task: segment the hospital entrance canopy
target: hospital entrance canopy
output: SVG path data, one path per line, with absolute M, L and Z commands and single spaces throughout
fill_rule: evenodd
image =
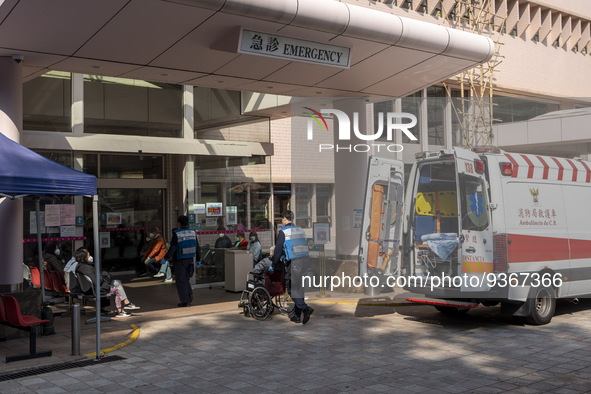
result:
M 358 1 L 366 6 L 332 0 L 0 0 L 0 56 L 23 55 L 23 80 L 28 80 L 52 70 L 226 89 L 276 94 L 299 97 L 402 97 L 488 60 L 493 54 L 493 43 L 489 38 L 393 14 L 392 9 L 381 3 Z M 268 53 L 256 53 L 256 39 L 263 46 L 279 43 L 276 39 L 289 43 Z M 336 56 L 335 51 L 347 51 L 347 56 Z

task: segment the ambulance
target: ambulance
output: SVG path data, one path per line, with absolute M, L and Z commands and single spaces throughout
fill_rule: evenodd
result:
M 459 148 L 418 154 L 409 175 L 405 192 L 404 164 L 400 161 L 372 156 L 369 161 L 359 254 L 359 275 L 379 280 L 382 286 L 399 286 L 420 296 L 408 300 L 433 305 L 443 313 L 462 313 L 480 305 L 491 306 L 500 304 L 502 313 L 513 315 L 532 324 L 547 324 L 553 318 L 557 298 L 575 299 L 591 293 L 591 163 L 582 160 L 505 152 L 495 147 L 479 147 L 468 150 Z

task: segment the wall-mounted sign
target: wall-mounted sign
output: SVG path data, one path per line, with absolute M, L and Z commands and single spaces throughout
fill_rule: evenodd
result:
M 236 225 L 237 223 L 237 206 L 227 206 L 226 209 L 226 224 L 229 225 Z
M 222 216 L 222 204 L 221 202 L 219 203 L 206 203 L 206 216 L 213 217 Z
M 241 30 L 240 39 L 238 47 L 238 53 L 244 53 L 279 58 L 346 68 L 350 67 L 350 48 L 303 40 L 286 37 L 243 29 Z

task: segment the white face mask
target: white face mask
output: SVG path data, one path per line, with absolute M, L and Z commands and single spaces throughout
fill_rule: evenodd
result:
M 56 248 L 54 254 L 57 256 L 59 256 L 61 252 L 59 248 Z
M 250 241 L 255 241 L 256 239 L 256 237 L 250 237 Z
M 93 262 L 94 261 L 92 256 L 90 256 L 87 261 L 89 264 L 92 264 Z
M 222 237 L 224 237 L 224 235 L 225 234 L 221 233 L 219 235 L 220 239 Z

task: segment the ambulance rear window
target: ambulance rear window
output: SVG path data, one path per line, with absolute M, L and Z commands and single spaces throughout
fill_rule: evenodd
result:
M 479 178 L 463 174 L 459 174 L 461 203 L 462 225 L 462 230 L 468 230 L 481 231 L 486 229 L 489 223 L 484 180 Z

